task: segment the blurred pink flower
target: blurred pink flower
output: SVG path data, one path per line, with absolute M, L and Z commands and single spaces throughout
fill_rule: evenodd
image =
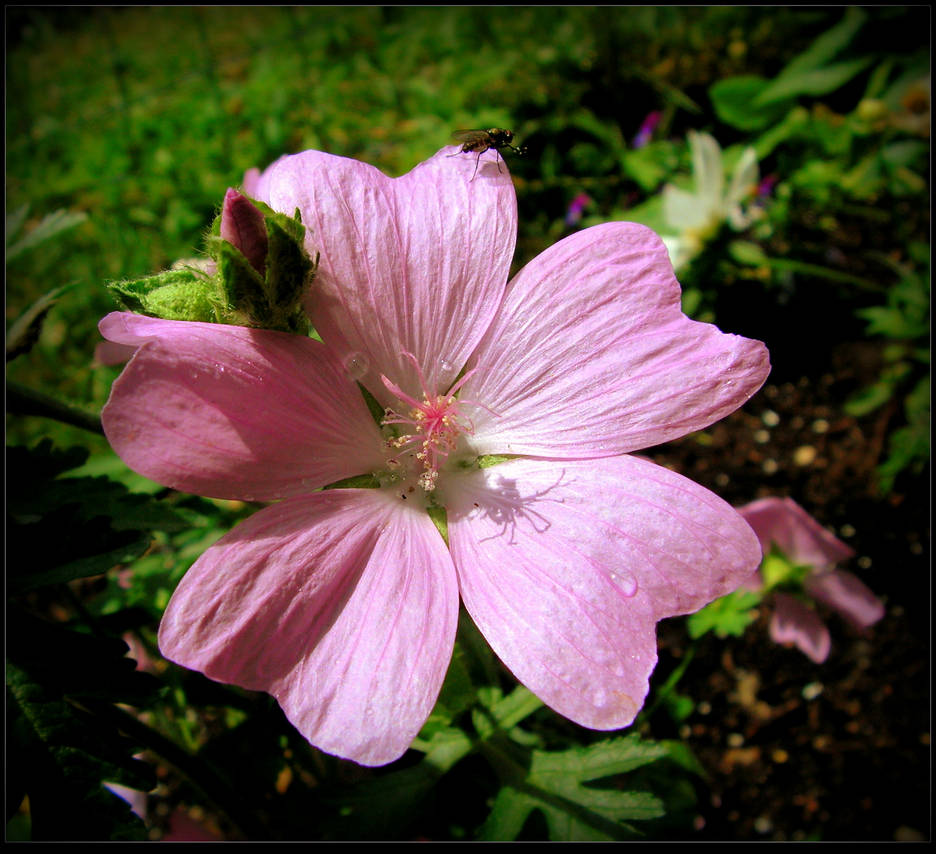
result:
M 578 193 L 569 205 L 564 221 L 567 227 L 571 227 L 575 225 L 581 220 L 585 207 L 591 203 L 592 199 L 585 193 Z
M 629 453 L 703 428 L 741 406 L 762 384 L 770 368 L 764 345 L 689 319 L 680 312 L 680 290 L 661 240 L 646 227 L 618 221 L 583 230 L 549 248 L 507 283 L 517 232 L 516 198 L 507 170 L 487 151 L 474 181 L 475 157 L 455 157 L 449 147 L 396 180 L 361 162 L 311 151 L 282 159 L 251 184 L 276 211 L 301 211 L 310 253 L 321 253 L 318 273 L 306 307 L 322 341 L 278 332 L 113 313 L 100 323 L 105 338 L 139 348 L 113 388 L 102 418 L 109 441 L 131 468 L 169 487 L 212 497 L 279 502 L 259 511 L 209 548 L 182 579 L 164 615 L 158 640 L 165 656 L 220 681 L 271 693 L 304 736 L 321 749 L 369 766 L 390 762 L 403 754 L 434 706 L 452 653 L 460 599 L 505 666 L 546 704 L 578 724 L 603 731 L 629 725 L 643 703 L 656 659 L 655 622 L 694 610 L 736 587 L 759 564 L 760 544 L 736 511 L 705 488 Z M 358 475 L 373 475 L 380 488 L 320 488 Z M 358 382 L 385 408 L 383 434 L 365 404 Z M 446 511 L 445 540 L 426 511 Z M 479 458 L 505 454 L 511 459 L 482 467 Z
M 644 147 L 651 141 L 653 134 L 660 122 L 663 115 L 662 111 L 652 111 L 646 116 L 632 142 L 632 147 L 636 149 Z
M 836 564 L 853 556 L 853 550 L 825 529 L 792 499 L 770 497 L 753 502 L 738 509 L 756 533 L 766 555 L 774 547 L 794 564 L 809 567 L 809 573 L 803 580 L 803 589 L 813 599 L 836 611 L 857 629 L 866 629 L 884 615 L 884 605 L 861 580 L 847 571 L 835 569 Z M 830 653 L 831 639 L 827 627 L 815 610 L 794 595 L 777 590 L 773 592 L 774 609 L 769 628 L 772 639 L 779 644 L 793 644 L 816 663 L 823 663 Z M 765 582 L 761 576 L 758 587 Z

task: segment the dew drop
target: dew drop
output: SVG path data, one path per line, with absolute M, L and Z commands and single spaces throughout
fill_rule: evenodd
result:
M 365 356 L 359 352 L 353 352 L 343 359 L 344 368 L 353 379 L 358 380 L 362 379 L 367 373 L 369 368 L 369 364 Z
M 611 581 L 625 597 L 631 598 L 637 593 L 638 585 L 636 580 L 632 575 L 619 571 L 610 571 L 608 574 Z
M 440 362 L 440 369 L 442 374 L 445 375 L 450 374 L 453 370 L 453 365 L 448 361 L 443 358 Z

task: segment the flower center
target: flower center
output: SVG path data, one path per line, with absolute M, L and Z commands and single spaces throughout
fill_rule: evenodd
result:
M 407 432 L 386 441 L 389 450 L 401 451 L 414 457 L 420 470 L 417 481 L 424 491 L 431 492 L 435 489 L 440 469 L 451 452 L 455 450 L 459 436 L 464 433 L 472 434 L 473 427 L 460 408 L 460 404 L 455 394 L 471 373 L 467 373 L 443 395 L 432 394 L 427 387 L 424 376 L 415 358 L 410 353 L 403 353 L 416 365 L 423 393 L 421 401 L 411 397 L 385 376 L 381 376 L 382 383 L 401 401 L 410 408 L 403 414 L 391 408 L 387 408 L 382 424 L 386 426 L 399 425 Z M 400 460 L 394 457 L 387 461 L 392 467 L 400 465 Z

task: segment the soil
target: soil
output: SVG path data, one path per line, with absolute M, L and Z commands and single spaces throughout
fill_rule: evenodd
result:
M 860 420 L 843 414 L 841 404 L 849 393 L 873 379 L 880 364 L 880 347 L 867 341 L 841 344 L 831 354 L 829 374 L 768 384 L 741 410 L 706 431 L 712 442 L 702 448 L 693 436 L 666 446 L 651 456 L 703 484 L 737 506 L 767 495 L 788 495 L 857 551 L 847 566 L 886 602 L 886 616 L 862 635 L 831 614 L 827 622 L 833 639 L 831 655 L 819 666 L 797 650 L 773 645 L 767 633 L 769 606 L 762 607 L 757 622 L 740 638 L 702 637 L 677 690 L 696 701 L 695 711 L 674 733 L 686 739 L 709 775 L 700 788 L 694 827 L 685 837 L 700 840 L 928 840 L 931 834 L 929 504 L 928 477 L 907 478 L 887 497 L 878 493 L 872 470 L 883 458 L 885 438 L 898 411 L 895 404 Z M 678 665 L 690 642 L 683 621 L 669 621 L 660 626 L 660 664 L 654 680 L 658 685 Z

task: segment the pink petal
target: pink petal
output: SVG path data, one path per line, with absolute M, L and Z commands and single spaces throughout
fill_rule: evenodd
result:
M 656 445 L 707 426 L 741 406 L 764 382 L 770 367 L 763 343 L 722 333 L 714 326 L 692 321 L 680 312 L 680 290 L 662 241 L 647 227 L 618 221 L 585 229 L 555 244 L 527 265 L 510 283 L 502 308 L 471 361 L 479 370 L 466 382 L 460 397 L 483 405 L 474 418 L 475 436 L 472 444 L 482 453 L 503 453 L 580 458 L 611 455 Z
M 115 343 L 108 341 L 101 341 L 96 345 L 95 349 L 93 362 L 98 365 L 116 365 L 124 363 L 134 354 L 136 347 Z
M 465 607 L 500 658 L 521 682 L 560 714 L 594 729 L 612 729 L 630 724 L 643 702 L 656 659 L 655 624 L 661 618 L 695 610 L 737 587 L 757 567 L 762 553 L 751 530 L 728 504 L 696 484 L 646 460 L 627 456 L 592 461 L 514 460 L 479 471 L 454 476 L 439 491 L 448 512 L 449 539 Z
M 401 756 L 420 729 L 435 703 L 452 653 L 458 610 L 458 594 L 453 566 L 443 541 L 428 516 L 381 490 L 331 490 L 289 500 L 260 511 L 208 549 L 186 574 L 170 601 L 159 631 L 160 648 L 168 658 L 217 680 L 273 694 L 297 730 L 321 750 L 367 765 L 385 764 Z
M 273 168 L 288 155 L 283 155 L 262 171 L 254 167 L 247 170 L 244 175 L 243 182 L 243 190 L 245 194 L 252 198 L 263 202 L 269 205 L 269 181 Z
M 788 558 L 797 563 L 819 569 L 829 567 L 854 555 L 853 550 L 825 529 L 799 505 L 790 498 L 771 497 L 758 500 L 738 508 L 738 512 L 747 520 L 759 538 L 766 554 L 774 544 Z
M 815 611 L 803 604 L 793 596 L 780 592 L 774 592 L 774 609 L 769 626 L 769 633 L 774 642 L 783 645 L 793 644 L 816 663 L 823 663 L 828 656 L 831 644 L 830 635 L 824 623 Z
M 366 473 L 384 466 L 380 435 L 358 389 L 322 343 L 296 335 L 215 324 L 162 320 L 116 311 L 100 321 L 101 333 L 111 341 L 139 348 L 113 386 L 101 418 L 110 444 L 130 468 L 157 482 L 187 492 L 219 498 L 267 500 L 305 493 L 347 477 Z
M 381 372 L 412 396 L 422 399 L 422 390 L 414 364 L 402 352 L 415 356 L 433 393 L 446 391 L 470 355 L 501 302 L 515 245 L 517 222 L 515 193 L 505 164 L 493 165 L 495 150 L 485 153 L 474 181 L 475 156 L 455 156 L 457 148 L 444 149 L 400 178 L 391 179 L 371 165 L 310 150 L 283 160 L 272 170 L 269 182 L 271 206 L 290 215 L 298 207 L 307 230 L 306 244 L 310 254 L 320 252 L 320 265 L 307 307 L 317 332 L 342 358 L 357 366 L 359 380 L 386 406 L 395 402 L 380 380 Z
M 885 611 L 883 603 L 861 580 L 851 573 L 839 570 L 831 570 L 826 572 L 814 573 L 805 579 L 804 586 L 808 593 L 816 600 L 837 611 L 859 630 L 867 628 L 882 618 Z

